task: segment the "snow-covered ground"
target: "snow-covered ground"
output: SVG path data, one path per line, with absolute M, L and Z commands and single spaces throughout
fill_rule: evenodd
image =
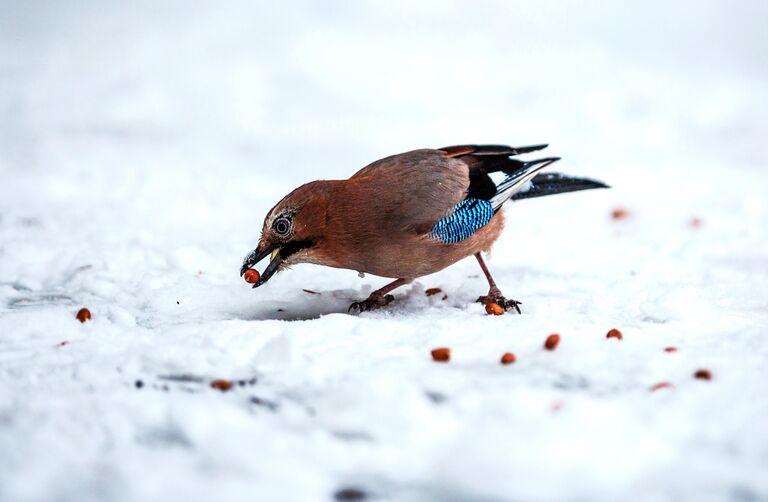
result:
M 768 43 L 766 2 L 403 2 L 122 2 L 91 2 L 0 2 L 0 501 L 57 500 L 368 500 L 768 500 Z M 384 278 L 300 265 L 253 291 L 238 275 L 242 257 L 255 246 L 265 212 L 291 188 L 313 179 L 346 177 L 373 159 L 410 149 L 468 143 L 552 144 L 545 153 L 564 157 L 557 170 L 604 179 L 614 189 L 520 202 L 507 209 L 509 225 L 488 262 L 505 294 L 523 301 L 523 315 L 488 316 L 473 300 L 487 288 L 473 259 L 396 291 L 396 302 L 383 311 L 348 316 L 346 306 L 384 284 Z M 245 381 L 225 394 L 208 386 L 215 377 Z M 430 349 L 451 346 L 454 358 L 446 365 L 431 361 Z M 555 331 L 563 337 L 555 352 L 542 350 L 544 338 Z M 93 311 L 93 321 L 81 324 L 73 316 L 84 305 Z M 517 363 L 504 367 L 497 361 L 506 350 L 517 354 Z M 604 338 L 614 326 L 625 334 L 622 342 Z M 609 213 L 626 207 L 630 217 L 614 222 Z M 702 367 L 712 372 L 711 382 L 692 377 Z M 423 293 L 429 287 L 441 287 L 448 299 Z M 675 386 L 650 392 L 661 381 Z

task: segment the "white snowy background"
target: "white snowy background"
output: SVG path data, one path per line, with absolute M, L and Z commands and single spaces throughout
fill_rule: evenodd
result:
M 768 500 L 768 2 L 560 2 L 318 2 L 60 1 L 0 2 L 0 501 L 321 500 Z M 488 261 L 504 293 L 523 302 L 523 315 L 488 316 L 474 300 L 488 288 L 473 258 L 396 291 L 396 302 L 383 311 L 348 316 L 347 306 L 385 283 L 385 279 L 305 265 L 277 275 L 266 286 L 253 291 L 238 275 L 242 257 L 256 245 L 265 212 L 290 189 L 316 178 L 344 178 L 376 158 L 412 149 L 466 143 L 552 144 L 545 153 L 564 157 L 554 170 L 602 179 L 614 188 L 522 202 L 507 207 L 508 226 Z M 215 377 L 246 381 L 225 393 L 209 388 Z M 432 362 L 430 349 L 452 347 L 450 364 Z M 563 337 L 556 352 L 542 350 L 543 340 L 554 331 Z M 82 325 L 73 316 L 80 307 L 91 308 L 93 320 Z M 516 365 L 498 364 L 505 351 L 517 354 Z M 623 341 L 605 339 L 611 327 L 624 332 Z M 692 377 L 702 367 L 712 372 L 711 382 Z M 628 219 L 611 220 L 615 208 L 627 208 Z M 423 293 L 429 287 L 441 287 L 448 299 Z M 650 392 L 659 381 L 675 387 Z

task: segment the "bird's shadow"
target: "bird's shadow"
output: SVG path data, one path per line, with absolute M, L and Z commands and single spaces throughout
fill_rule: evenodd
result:
M 294 297 L 280 300 L 270 300 L 262 301 L 252 307 L 232 312 L 235 318 L 243 320 L 268 320 L 301 321 L 316 319 L 329 314 L 340 313 L 353 315 L 348 311 L 351 304 L 361 297 L 365 297 L 368 293 L 350 289 L 319 291 L 305 290 L 299 291 Z
M 293 297 L 279 300 L 266 300 L 247 308 L 231 312 L 234 318 L 244 320 L 268 320 L 301 321 L 316 319 L 329 314 L 339 314 L 359 315 L 356 310 L 349 311 L 351 303 L 367 298 L 372 289 L 369 285 L 361 289 L 346 289 L 315 291 L 303 289 L 298 291 Z M 410 288 L 394 294 L 395 298 L 394 303 L 365 315 L 406 310 L 419 307 L 426 308 L 431 300 L 425 296 L 423 286 L 414 283 Z M 444 302 L 444 307 L 456 307 L 455 300 Z M 434 300 L 437 304 L 442 303 L 441 296 L 436 296 Z

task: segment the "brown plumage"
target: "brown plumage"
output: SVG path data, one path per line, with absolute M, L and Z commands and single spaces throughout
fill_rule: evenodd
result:
M 500 206 L 532 181 L 531 192 L 540 187 L 541 195 L 606 186 L 590 180 L 568 178 L 561 175 L 545 175 L 537 185 L 537 171 L 559 159 L 551 157 L 526 163 L 510 157 L 540 149 L 547 145 L 518 148 L 492 145 L 484 146 L 465 145 L 433 150 L 429 149 L 417 150 L 381 159 L 363 168 L 347 180 L 314 181 L 295 189 L 270 210 L 265 219 L 258 247 L 245 258 L 241 274 L 269 254 L 273 258 L 254 288 L 268 281 L 273 274 L 291 264 L 312 263 L 399 279 L 374 293 L 365 301 L 354 303 L 351 307 L 366 310 L 389 303 L 392 299 L 389 291 L 418 277 L 436 272 L 470 255 L 477 256 L 491 286 L 490 293 L 479 301 L 499 303 L 506 308 L 516 308 L 519 312 L 518 302 L 504 299 L 487 271 L 479 252 L 488 250 L 501 233 L 505 222 Z M 440 220 L 444 227 L 435 227 Z

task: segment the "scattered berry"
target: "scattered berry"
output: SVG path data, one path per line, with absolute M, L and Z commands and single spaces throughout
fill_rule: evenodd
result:
M 142 380 L 138 379 L 139 380 L 136 380 L 134 384 L 136 389 L 140 389 L 143 388 L 144 384 Z
M 616 208 L 611 212 L 611 216 L 613 220 L 623 220 L 628 218 L 629 216 L 629 212 L 627 209 L 619 207 L 620 208 Z
M 211 382 L 210 386 L 215 389 L 219 390 L 223 392 L 229 391 L 233 386 L 233 382 L 229 380 L 223 379 L 216 379 Z
M 254 284 L 259 281 L 260 276 L 259 272 L 253 269 L 249 269 L 244 273 L 243 277 L 246 282 L 250 284 Z
M 513 353 L 507 352 L 508 353 L 504 353 L 500 361 L 502 365 L 506 365 L 511 364 L 516 362 L 516 357 Z
M 710 371 L 706 369 L 699 369 L 694 374 L 695 379 L 710 380 L 712 379 L 712 375 Z
M 623 336 L 620 330 L 613 328 L 615 329 L 612 329 L 607 333 L 606 338 L 615 338 L 619 340 L 623 340 Z
M 673 346 L 669 346 L 669 347 L 664 348 L 664 351 L 670 353 L 678 351 L 678 349 L 677 348 Z
M 85 323 L 86 321 L 91 320 L 92 316 L 90 310 L 86 308 L 82 308 L 77 312 L 76 317 L 81 323 Z
M 441 288 L 430 288 L 425 291 L 426 296 L 432 296 L 442 292 Z
M 698 229 L 701 228 L 703 222 L 702 221 L 699 217 L 694 217 L 689 220 L 689 226 L 694 229 Z
M 674 387 L 670 382 L 659 382 L 650 387 L 649 391 L 656 391 L 662 389 L 668 388 L 670 389 Z
M 560 341 L 560 335 L 558 334 L 552 334 L 547 337 L 547 338 L 544 344 L 544 348 L 551 351 L 555 350 L 558 345 Z
M 503 315 L 505 312 L 503 308 L 499 305 L 495 303 L 490 303 L 485 305 L 485 309 L 488 315 Z
M 432 350 L 431 353 L 433 360 L 439 362 L 446 362 L 450 361 L 450 356 L 451 352 L 449 348 L 442 347 L 444 348 L 437 348 Z

